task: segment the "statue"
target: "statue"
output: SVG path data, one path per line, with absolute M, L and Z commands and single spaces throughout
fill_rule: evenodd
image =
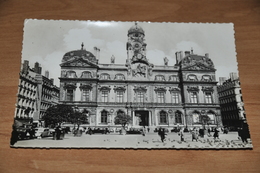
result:
M 164 65 L 167 66 L 168 66 L 168 61 L 169 61 L 167 57 L 165 57 L 164 60 Z
M 111 64 L 114 64 L 115 63 L 115 59 L 114 55 L 112 55 L 111 60 Z

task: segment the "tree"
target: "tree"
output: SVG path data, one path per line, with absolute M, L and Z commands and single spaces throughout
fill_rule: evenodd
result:
M 88 113 L 86 109 L 85 109 L 81 112 L 76 108 L 75 108 L 73 113 L 70 118 L 69 122 L 75 125 L 77 125 L 78 129 L 80 125 L 83 124 L 87 124 L 89 123 L 87 113 Z
M 71 120 L 71 116 L 73 115 L 74 111 L 72 107 L 68 105 L 60 104 L 47 108 L 46 113 L 41 119 L 45 121 L 45 125 L 46 127 L 49 126 L 54 127 L 56 124 L 64 122 L 70 122 Z
M 117 124 L 121 124 L 122 126 L 124 130 L 125 128 L 125 126 L 129 123 L 131 122 L 131 116 L 128 115 L 123 112 L 120 112 L 120 114 L 119 112 L 115 118 L 114 123 Z

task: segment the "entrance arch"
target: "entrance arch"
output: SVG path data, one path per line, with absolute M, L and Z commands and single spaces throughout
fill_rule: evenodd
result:
M 135 110 L 135 115 L 137 122 L 136 120 L 136 125 L 143 126 L 147 126 L 151 125 L 149 123 L 149 111 L 143 110 L 137 110 L 136 112 Z

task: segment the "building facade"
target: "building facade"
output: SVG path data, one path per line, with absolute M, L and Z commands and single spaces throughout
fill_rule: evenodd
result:
M 41 68 L 38 62 L 35 63 L 34 68 L 30 68 L 28 60 L 24 60 L 19 76 L 19 81 L 17 99 L 15 114 L 15 120 L 19 120 L 23 123 L 31 123 L 33 122 L 40 126 L 41 119 L 44 115 L 46 111 L 49 107 L 53 105 L 58 104 L 59 96 L 59 88 L 53 84 L 53 79 L 49 79 L 48 71 L 46 71 L 45 76 L 41 75 Z
M 115 57 L 112 55 L 110 64 L 99 64 L 99 49 L 95 48 L 94 54 L 84 49 L 83 43 L 81 49 L 68 52 L 64 55 L 61 63 L 60 90 L 60 103 L 75 106 L 81 111 L 86 112 L 89 119 L 89 126 L 113 126 L 115 117 L 119 114 L 123 113 L 131 116 L 132 120 L 129 126 L 137 127 L 142 126 L 149 126 L 150 128 L 163 127 L 174 127 L 181 126 L 185 127 L 200 126 L 203 122 L 203 117 L 207 116 L 210 119 L 206 123 L 211 126 L 221 125 L 220 109 L 217 94 L 217 83 L 215 79 L 215 69 L 213 63 L 207 54 L 203 56 L 196 55 L 192 52 L 186 51 L 184 56 L 181 51 L 176 53 L 176 64 L 171 66 L 166 57 L 161 59 L 165 65 L 154 65 L 147 60 L 146 53 L 145 32 L 137 23 L 128 30 L 126 44 L 126 64 L 115 64 Z
M 219 99 L 221 108 L 221 113 L 222 117 L 223 125 L 230 127 L 235 127 L 233 128 L 241 127 L 246 118 L 242 96 L 241 90 L 240 83 L 237 73 L 230 73 L 230 78 L 228 79 L 222 77 L 218 80 L 220 81 L 218 88 Z

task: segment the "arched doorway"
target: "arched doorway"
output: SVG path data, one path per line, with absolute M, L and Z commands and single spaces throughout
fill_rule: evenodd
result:
M 140 110 L 136 111 L 135 110 L 135 115 L 138 121 L 136 122 L 137 124 L 135 125 L 144 126 L 149 126 L 149 111 L 142 110 L 138 111 Z

